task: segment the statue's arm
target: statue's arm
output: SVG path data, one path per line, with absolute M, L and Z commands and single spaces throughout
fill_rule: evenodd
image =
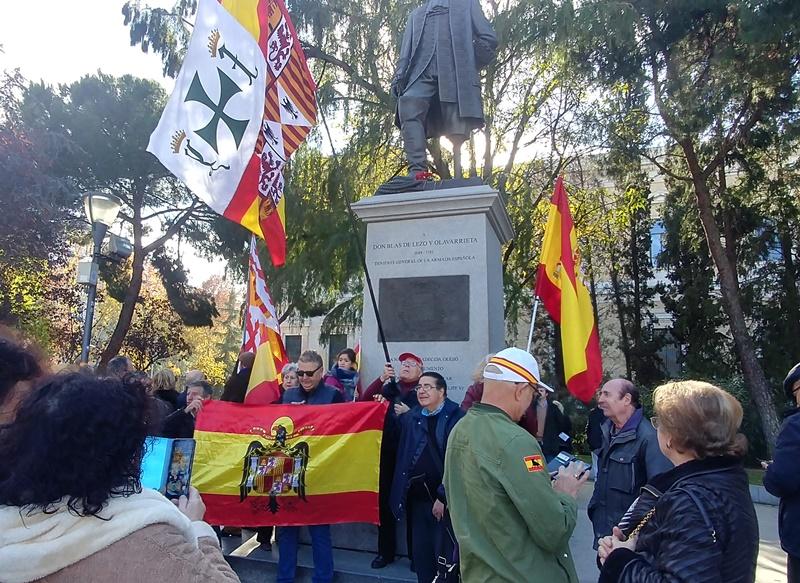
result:
M 413 23 L 412 16 L 409 14 L 401 44 L 392 82 L 392 93 L 396 96 L 400 94 L 403 88 L 401 85 L 404 81 L 411 57 L 411 47 L 413 39 Z
M 484 15 L 478 0 L 471 0 L 471 15 L 476 63 L 478 69 L 482 69 L 495 60 L 498 42 L 496 34 L 491 24 Z

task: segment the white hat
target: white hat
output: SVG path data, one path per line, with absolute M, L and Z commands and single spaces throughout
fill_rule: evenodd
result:
M 538 364 L 535 358 L 527 352 L 518 348 L 510 347 L 499 352 L 489 360 L 483 372 L 483 376 L 488 379 L 515 382 L 525 382 L 545 387 L 548 391 L 553 392 L 552 388 L 540 380 L 540 373 Z

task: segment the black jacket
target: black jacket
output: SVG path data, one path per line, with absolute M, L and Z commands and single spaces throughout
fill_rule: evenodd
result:
M 243 368 L 231 376 L 225 384 L 220 400 L 223 401 L 238 403 L 243 403 L 247 392 L 247 389 L 250 379 L 252 368 Z
M 562 413 L 558 405 L 554 404 L 552 400 L 548 400 L 548 404 L 545 419 L 545 425 L 541 445 L 542 451 L 548 461 L 557 456 L 559 452 L 563 451 L 572 452 L 572 442 L 571 438 L 572 426 L 570 418 L 564 413 Z M 526 414 L 536 414 L 536 408 L 531 406 Z M 570 437 L 566 440 L 561 439 L 562 433 Z
M 161 433 L 164 437 L 173 438 L 193 438 L 195 423 L 195 417 L 187 412 L 183 409 L 178 409 L 166 417 L 164 421 L 163 429 Z
M 156 417 L 153 426 L 158 428 L 151 431 L 153 436 L 169 437 L 166 432 L 173 429 L 167 427 L 167 420 L 177 409 L 177 403 L 178 393 L 173 390 L 157 390 L 153 393 L 156 412 L 155 413 Z
M 749 491 L 748 479 L 739 459 L 731 457 L 714 457 L 684 463 L 654 478 L 651 483 L 663 493 L 655 504 L 655 513 L 641 530 L 636 545 L 636 551 L 617 549 L 610 554 L 601 571 L 599 583 L 750 583 L 754 581 L 759 538 L 757 519 Z
M 774 459 L 767 469 L 763 483 L 768 492 L 780 498 L 779 519 L 779 531 L 782 548 L 789 554 L 795 557 L 800 557 L 800 462 L 800 413 L 800 409 L 796 409 L 789 412 L 778 436 L 774 454 Z

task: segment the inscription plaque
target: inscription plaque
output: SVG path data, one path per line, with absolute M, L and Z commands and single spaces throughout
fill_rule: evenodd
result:
M 379 308 L 387 342 L 469 341 L 469 275 L 442 276 L 395 278 L 384 278 L 379 281 Z

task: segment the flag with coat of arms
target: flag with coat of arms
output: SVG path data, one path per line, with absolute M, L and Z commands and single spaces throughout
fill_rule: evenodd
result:
M 266 241 L 273 265 L 279 266 L 285 263 L 286 252 L 284 187 L 283 170 L 289 157 L 300 145 L 316 122 L 315 86 L 286 6 L 279 0 L 200 0 L 191 40 L 173 91 L 147 148 L 200 199 L 226 218 L 241 224 Z

